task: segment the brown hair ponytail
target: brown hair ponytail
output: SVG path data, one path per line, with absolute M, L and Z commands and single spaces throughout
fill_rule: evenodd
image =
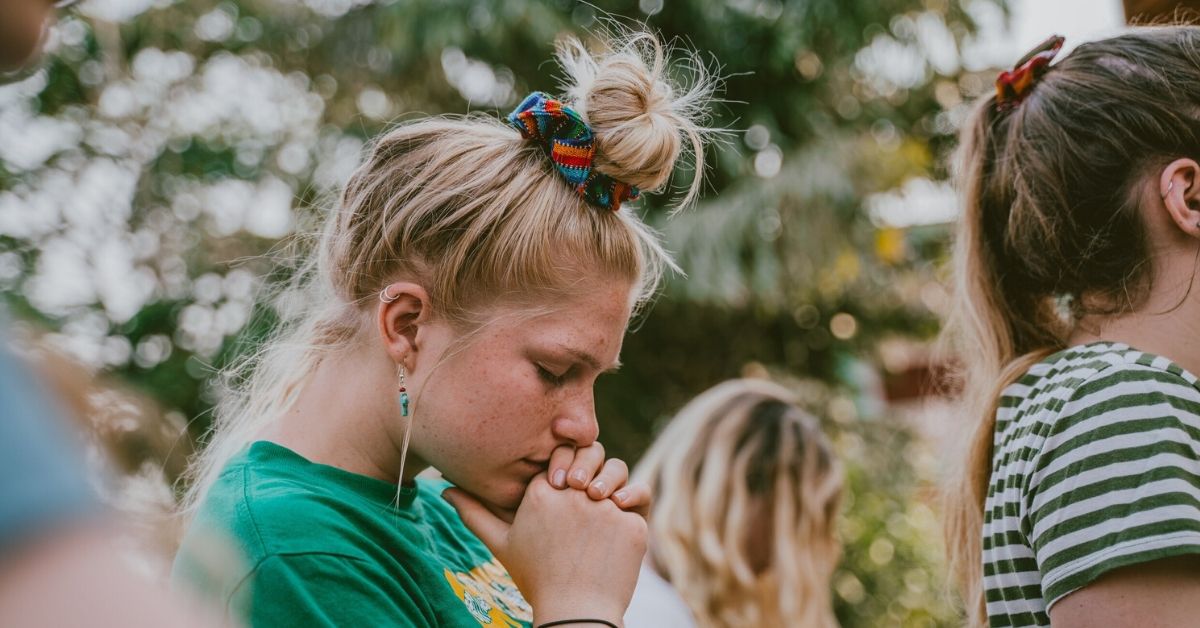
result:
M 1046 73 L 1022 103 L 1009 110 L 998 110 L 994 96 L 980 101 L 962 134 L 956 176 L 964 202 L 955 242 L 955 310 L 945 333 L 962 354 L 963 407 L 971 425 L 961 464 L 947 488 L 947 538 L 951 570 L 964 595 L 970 626 L 986 625 L 981 548 L 983 509 L 991 474 L 996 404 L 1001 391 L 1042 358 L 1064 347 L 1076 321 L 1084 314 L 1120 312 L 1136 307 L 1149 288 L 1152 269 L 1140 208 L 1148 175 L 1175 159 L 1200 154 L 1200 27 L 1176 26 L 1138 29 L 1113 39 L 1083 44 Z

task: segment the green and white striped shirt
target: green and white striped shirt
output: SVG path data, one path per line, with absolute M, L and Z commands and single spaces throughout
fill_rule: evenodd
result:
M 1065 349 L 1036 365 L 1002 393 L 997 411 L 991 481 L 985 508 L 982 557 L 989 623 L 994 627 L 1050 625 L 1048 611 L 1054 603 L 1113 569 L 1171 556 L 1200 553 L 1200 388 L 1196 377 L 1165 358 L 1140 352 L 1122 344 L 1097 343 Z

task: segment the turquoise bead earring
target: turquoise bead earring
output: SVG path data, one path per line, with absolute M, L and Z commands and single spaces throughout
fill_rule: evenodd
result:
M 398 401 L 401 411 L 401 416 L 405 417 L 409 416 L 409 409 L 410 399 L 405 385 L 406 379 L 406 375 L 404 366 L 400 364 L 399 369 Z

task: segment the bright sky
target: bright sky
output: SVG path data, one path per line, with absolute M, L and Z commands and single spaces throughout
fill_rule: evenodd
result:
M 1047 38 L 1051 32 L 1065 36 L 1068 43 L 1092 40 L 1112 35 L 1124 28 L 1124 13 L 1120 0 L 1018 0 L 1014 3 L 1013 40 L 1017 48 L 1023 50 L 1030 48 Z
M 1124 13 L 1121 0 L 1010 0 L 1011 20 L 1006 26 L 998 12 L 982 26 L 980 55 L 993 65 L 1006 66 L 1012 64 L 1024 53 L 1055 33 L 1066 37 L 1066 48 L 1070 49 L 1081 42 L 1098 39 L 1115 34 L 1124 27 Z

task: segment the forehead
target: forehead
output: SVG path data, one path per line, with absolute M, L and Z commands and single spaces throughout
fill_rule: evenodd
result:
M 613 357 L 619 350 L 632 310 L 632 287 L 626 281 L 596 281 L 587 291 L 567 297 L 549 298 L 539 303 L 503 307 L 495 323 L 498 334 L 527 344 L 560 345 L 565 348 L 585 351 L 602 359 Z

